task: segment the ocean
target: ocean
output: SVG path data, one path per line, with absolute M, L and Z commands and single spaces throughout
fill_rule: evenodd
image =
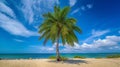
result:
M 57 55 L 54 53 L 20 53 L 14 54 L 16 53 L 12 54 L 0 54 L 0 58 L 3 59 L 27 59 L 31 58 L 36 59 L 45 59 L 51 57 L 49 56 L 53 56 Z M 99 57 L 104 58 L 109 55 L 118 54 L 120 54 L 120 53 L 62 53 L 59 55 L 64 56 L 70 58 L 72 58 L 77 55 L 86 57 L 87 58 L 95 58 Z

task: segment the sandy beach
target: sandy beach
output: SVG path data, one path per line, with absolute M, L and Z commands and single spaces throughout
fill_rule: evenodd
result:
M 0 60 L 0 67 L 120 67 L 120 58 L 118 59 L 92 59 L 86 58 L 88 59 L 71 59 L 66 61 L 56 62 L 55 60 L 45 59 L 37 59 L 27 60 L 23 59 L 19 60 Z

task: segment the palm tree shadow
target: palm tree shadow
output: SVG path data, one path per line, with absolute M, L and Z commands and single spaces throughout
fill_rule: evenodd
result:
M 84 63 L 87 64 L 89 62 L 85 60 L 72 60 L 60 61 L 60 62 L 55 60 L 51 60 L 47 62 L 61 63 L 64 64 L 62 63 L 73 64 L 78 64 L 79 65 Z

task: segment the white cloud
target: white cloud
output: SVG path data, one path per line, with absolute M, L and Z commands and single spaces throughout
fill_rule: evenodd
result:
M 64 46 L 66 47 L 62 50 L 60 51 L 65 52 L 96 52 L 100 50 L 101 51 L 107 51 L 107 49 L 110 53 L 109 49 L 111 49 L 115 50 L 113 49 L 120 50 L 120 36 L 116 36 L 114 35 L 112 36 L 106 36 L 106 38 L 105 39 L 101 39 L 95 40 L 91 43 L 90 44 L 86 43 L 84 43 L 80 45 L 75 43 L 75 46 L 73 47 L 71 47 L 67 45 Z
M 33 23 L 36 18 L 34 17 L 36 16 L 40 17 L 40 14 L 45 12 L 49 10 L 52 10 L 54 5 L 57 4 L 59 4 L 59 0 L 22 0 L 22 2 L 23 4 L 21 9 L 24 14 L 25 19 L 31 24 Z
M 92 32 L 92 36 L 95 37 L 103 35 L 109 32 L 109 30 L 95 31 L 93 28 Z
M 86 4 L 88 5 L 84 5 L 79 8 L 75 9 L 71 14 L 74 14 L 81 10 L 84 11 L 85 11 L 92 8 L 94 6 L 91 4 Z
M 94 6 L 91 4 L 87 4 L 86 7 L 90 9 Z
M 91 36 L 89 37 L 85 40 L 83 41 L 86 42 L 90 41 L 97 37 L 107 34 L 109 31 L 110 30 L 101 30 L 97 31 L 93 29 L 91 33 Z
M 59 0 L 21 0 L 21 4 L 23 5 L 20 6 L 16 4 L 15 5 L 16 8 L 14 8 L 19 10 L 18 14 L 19 12 L 23 12 L 19 14 L 24 14 L 22 15 L 21 15 L 20 19 L 21 17 L 25 19 L 24 21 L 29 23 L 30 24 L 38 23 L 40 21 L 36 22 L 35 21 L 39 19 L 40 19 L 42 14 L 51 10 L 51 12 L 55 4 L 59 4 Z M 0 10 L 1 8 L 0 12 L 4 12 L 14 18 L 15 18 L 15 14 L 14 13 L 10 7 L 5 5 L 4 2 L 1 1 L 0 4 Z
M 70 14 L 74 14 L 78 12 L 79 10 L 79 8 L 75 10 Z
M 15 15 L 13 10 L 10 8 L 8 7 L 10 6 L 6 6 L 3 2 L 0 2 L 0 10 L 1 8 L 0 13 L 0 27 L 4 29 L 6 31 L 13 35 L 24 36 L 25 37 L 34 36 L 38 36 L 38 33 L 27 29 L 23 24 L 16 19 L 16 15 Z M 6 16 L 6 14 L 7 14 L 7 15 Z M 9 16 L 8 17 L 8 15 L 9 15 Z M 12 17 L 12 18 L 11 19 L 11 17 Z
M 34 15 L 32 7 L 33 5 L 33 1 L 31 0 L 22 0 L 23 6 L 22 10 L 24 14 L 25 18 L 26 19 L 27 19 L 29 23 L 32 23 L 34 19 Z
M 93 8 L 93 4 L 89 4 L 81 6 L 81 10 L 85 11 L 86 10 Z
M 56 51 L 55 46 L 54 45 L 50 47 L 46 46 L 42 46 L 38 45 L 36 46 L 32 45 L 28 47 L 30 48 L 28 49 L 32 49 L 33 50 L 34 48 L 34 52 L 41 53 L 55 53 Z
M 69 0 L 69 5 L 72 7 L 76 4 L 77 0 Z
M 6 13 L 8 15 L 14 18 L 15 18 L 15 15 L 13 11 L 11 10 L 13 9 L 11 9 L 7 6 L 1 2 L 0 3 L 0 12 Z
M 39 49 L 45 51 L 46 49 L 47 53 L 49 51 L 50 52 L 55 50 L 55 48 L 53 47 L 42 47 Z
M 23 40 L 17 39 L 12 39 L 15 41 L 20 42 L 25 42 Z
M 16 35 L 27 37 L 32 36 L 38 36 L 37 32 L 34 32 L 29 30 L 18 21 L 10 18 L 5 15 L 1 13 L 0 14 L 0 27 L 2 28 L 11 34 Z

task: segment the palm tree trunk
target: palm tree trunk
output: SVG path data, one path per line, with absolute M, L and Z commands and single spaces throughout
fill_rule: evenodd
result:
M 57 38 L 56 50 L 56 57 L 57 61 L 61 61 L 60 55 L 59 52 L 59 38 Z

